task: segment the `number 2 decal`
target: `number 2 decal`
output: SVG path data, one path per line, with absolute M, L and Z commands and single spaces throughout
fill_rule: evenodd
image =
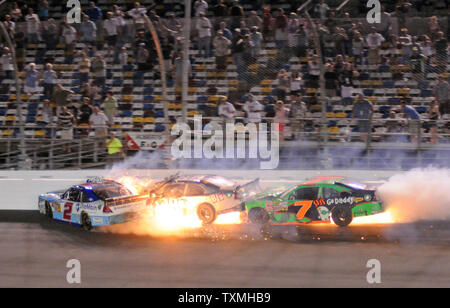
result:
M 73 203 L 65 203 L 64 207 L 63 218 L 65 220 L 71 221 L 71 218 Z

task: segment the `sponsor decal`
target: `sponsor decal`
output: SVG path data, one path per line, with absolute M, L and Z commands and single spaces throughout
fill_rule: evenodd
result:
M 327 205 L 326 204 L 326 203 L 324 199 L 317 199 L 319 200 L 314 200 L 313 203 L 316 207 L 321 206 Z
M 355 201 L 354 197 L 347 197 L 345 198 L 336 198 L 328 199 L 327 201 L 327 205 L 331 206 L 332 205 L 351 204 L 353 204 Z
M 317 208 L 317 209 L 319 216 L 320 220 L 325 221 L 330 221 L 330 218 L 331 214 L 328 208 L 324 206 L 321 206 Z

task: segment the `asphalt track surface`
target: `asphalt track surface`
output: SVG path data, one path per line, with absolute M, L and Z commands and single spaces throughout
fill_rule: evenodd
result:
M 446 222 L 426 222 L 396 225 L 359 226 L 342 229 L 335 227 L 306 227 L 299 230 L 275 230 L 272 238 L 260 234 L 259 229 L 243 225 L 233 226 L 214 226 L 207 230 L 199 230 L 181 238 L 158 237 L 127 234 L 123 235 L 95 231 L 87 232 L 72 226 L 47 220 L 34 211 L 0 211 L 0 287 L 170 287 L 191 288 L 222 287 L 226 288 L 305 287 L 450 287 L 450 224 Z M 70 258 L 81 261 L 81 285 L 71 285 L 66 282 L 67 262 Z M 368 270 L 366 266 L 369 259 L 378 259 L 381 263 L 381 284 L 368 284 L 366 278 Z

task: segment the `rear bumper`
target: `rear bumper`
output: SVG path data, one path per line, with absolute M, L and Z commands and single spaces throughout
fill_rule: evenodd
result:
M 141 216 L 139 212 L 129 212 L 121 214 L 110 216 L 95 216 L 91 217 L 92 226 L 95 227 L 112 225 L 124 223 L 136 220 L 137 219 Z

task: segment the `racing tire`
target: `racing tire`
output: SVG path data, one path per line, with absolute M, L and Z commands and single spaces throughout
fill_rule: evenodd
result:
M 337 226 L 341 227 L 345 227 L 349 225 L 352 222 L 353 218 L 353 214 L 351 208 L 347 206 L 336 206 L 332 211 L 332 217 L 333 221 Z
M 81 218 L 81 225 L 83 230 L 88 231 L 92 230 L 92 223 L 90 218 L 88 214 L 86 213 L 82 213 Z
M 49 203 L 47 201 L 45 204 L 45 216 L 49 218 L 49 219 L 53 219 L 53 212 L 51 207 Z
M 251 223 L 256 224 L 264 224 L 268 223 L 270 219 L 268 214 L 266 210 L 262 208 L 258 207 L 254 208 L 252 208 L 249 212 L 248 217 Z
M 216 213 L 215 208 L 211 205 L 207 203 L 202 203 L 204 204 L 200 204 L 197 208 L 197 214 L 199 219 L 205 224 L 212 224 L 216 219 Z

